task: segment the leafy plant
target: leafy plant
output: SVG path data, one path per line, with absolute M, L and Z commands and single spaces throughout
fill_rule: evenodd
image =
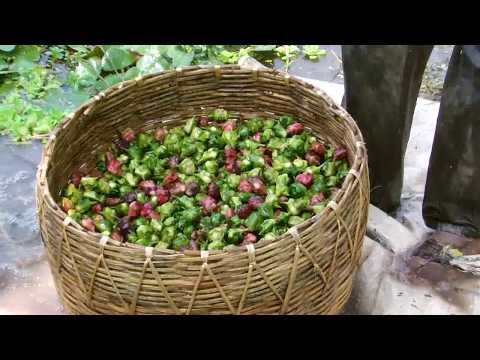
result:
M 61 85 L 55 78 L 54 74 L 48 73 L 46 69 L 40 66 L 36 66 L 25 72 L 19 78 L 17 84 L 17 88 L 19 92 L 23 93 L 30 99 L 37 99 L 42 97 L 51 89 L 57 88 Z
M 145 55 L 138 61 L 136 65 L 137 69 L 139 72 L 139 74 L 144 75 L 157 72 L 163 71 L 165 63 L 162 66 L 162 63 L 158 58 L 153 55 L 148 54 L 146 55 Z
M 35 46 L 31 46 L 21 45 L 18 46 L 14 45 L 3 47 L 11 50 L 7 51 L 0 51 L 0 58 L 2 61 L 2 67 L 4 70 L 0 72 L 0 74 L 7 74 L 20 73 L 24 71 L 28 71 L 35 66 L 40 57 L 39 47 Z
M 101 59 L 94 57 L 87 60 L 81 60 L 73 72 L 70 72 L 69 77 L 70 84 L 76 89 L 81 87 L 85 87 L 94 86 L 101 73 Z
M 297 46 L 293 45 L 283 45 L 274 49 L 276 53 L 285 64 L 285 71 L 288 72 L 288 70 L 293 60 L 294 60 L 299 56 L 300 50 Z
M 68 47 L 77 53 L 83 56 L 84 56 L 90 52 L 90 50 L 88 46 L 84 45 L 67 45 L 67 47 Z
M 135 58 L 133 54 L 127 50 L 115 47 L 110 47 L 105 53 L 103 57 L 101 62 L 102 70 L 107 71 L 115 71 L 125 69 L 131 65 L 135 62 Z
M 99 92 L 120 82 L 133 79 L 137 77 L 179 67 L 201 64 L 235 64 L 243 55 L 249 55 L 267 65 L 272 63 L 275 56 L 279 56 L 285 63 L 286 72 L 300 53 L 300 49 L 293 45 L 67 45 L 0 45 L 0 131 L 4 134 L 8 134 L 18 141 L 24 141 L 38 136 L 43 137 L 45 129 L 52 129 L 67 109 L 71 111 L 77 105 Z M 307 59 L 314 60 L 326 53 L 316 45 L 303 46 L 303 53 Z M 12 109 L 16 112 L 13 116 Z
M 218 58 L 220 61 L 226 64 L 234 64 L 238 62 L 239 57 L 239 53 L 237 52 L 230 51 L 226 50 L 224 50 L 219 54 Z
M 322 49 L 321 49 L 319 45 L 306 45 L 302 48 L 305 58 L 306 58 L 313 61 L 317 60 L 321 57 L 325 56 L 326 54 L 326 50 Z
M 277 46 L 275 45 L 255 45 L 252 49 L 253 51 L 258 52 L 270 52 L 275 50 Z
M 8 134 L 17 142 L 24 142 L 36 138 L 44 138 L 58 123 L 65 115 L 64 111 L 54 108 L 46 109 L 22 99 L 17 93 L 8 96 L 0 106 L 0 134 Z
M 63 47 L 55 46 L 51 46 L 48 51 L 50 54 L 51 58 L 51 62 L 55 62 L 60 60 L 64 60 L 66 56 L 66 49 Z

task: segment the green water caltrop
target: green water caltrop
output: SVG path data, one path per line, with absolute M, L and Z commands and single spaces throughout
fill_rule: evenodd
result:
M 300 224 L 323 211 L 343 182 L 350 169 L 346 152 L 321 142 L 297 120 L 287 115 L 276 118 L 253 118 L 241 120 L 223 109 L 214 109 L 204 115 L 188 118 L 183 126 L 157 129 L 149 133 L 136 133 L 129 129 L 122 129 L 120 142 L 116 141 L 96 161 L 96 169 L 88 173 L 74 171 L 63 191 L 60 205 L 71 218 L 81 224 L 86 230 L 100 233 L 117 241 L 178 251 L 193 250 L 220 250 L 229 247 L 274 240 L 292 227 Z

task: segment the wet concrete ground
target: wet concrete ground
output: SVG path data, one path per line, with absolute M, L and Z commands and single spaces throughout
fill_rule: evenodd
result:
M 39 235 L 35 212 L 34 189 L 36 167 L 41 157 L 41 145 L 38 141 L 23 145 L 12 144 L 8 138 L 0 135 L 0 314 L 60 314 L 61 310 L 55 293 Z M 316 63 L 304 61 L 296 61 L 291 68 L 291 74 L 342 84 L 343 80 L 341 72 L 341 55 L 340 46 L 336 45 L 321 46 L 329 51 L 327 56 Z M 433 70 L 437 64 L 440 70 L 432 77 L 438 79 L 446 74 L 441 67 L 448 62 L 448 54 L 452 48 L 437 47 L 428 66 Z M 417 192 L 407 187 L 407 191 Z
M 311 78 L 317 80 L 325 81 L 343 84 L 343 79 L 341 45 L 320 45 L 321 48 L 326 50 L 327 54 L 316 62 L 309 61 L 299 57 L 291 66 L 289 72 L 293 75 Z M 433 50 L 426 68 L 420 94 L 421 97 L 438 101 L 440 100 L 443 84 L 454 45 L 436 45 Z M 284 65 L 281 60 L 276 59 L 273 66 L 277 69 L 283 69 Z
M 42 247 L 38 240 L 38 228 L 35 217 L 34 188 L 36 167 L 40 159 L 42 145 L 37 142 L 25 145 L 12 144 L 8 138 L 0 136 L 0 263 L 3 268 L 9 268 L 34 260 L 36 255 L 41 251 Z
M 36 168 L 41 156 L 41 144 L 36 141 L 29 144 L 21 145 L 13 144 L 6 136 L 0 136 L 0 314 L 52 314 L 59 313 L 60 307 L 54 290 L 38 228 L 36 216 L 34 192 Z

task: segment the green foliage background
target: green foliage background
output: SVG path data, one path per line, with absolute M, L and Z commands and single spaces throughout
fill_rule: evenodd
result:
M 326 54 L 318 45 L 306 45 L 301 48 L 294 45 L 48 45 L 0 45 L 0 134 L 8 135 L 16 142 L 24 142 L 34 139 L 45 139 L 62 118 L 93 95 L 120 82 L 133 79 L 140 76 L 178 67 L 199 64 L 235 64 L 242 55 L 250 55 L 268 66 L 272 64 L 274 58 L 280 58 L 284 63 L 286 72 L 294 60 L 301 54 L 307 59 L 315 61 Z

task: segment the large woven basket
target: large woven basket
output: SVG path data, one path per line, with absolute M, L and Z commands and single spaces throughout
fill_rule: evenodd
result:
M 366 151 L 360 131 L 350 116 L 321 91 L 302 81 L 273 70 L 252 70 L 235 66 L 209 67 L 195 66 L 146 76 L 114 86 L 82 106 L 59 125 L 46 146 L 37 175 L 36 198 L 41 233 L 59 297 L 68 312 L 74 314 L 338 314 L 350 295 L 365 232 L 369 200 L 369 185 Z M 348 148 L 348 159 L 352 168 L 339 192 L 323 213 L 296 227 L 280 238 L 233 250 L 212 252 L 158 250 L 132 244 L 123 244 L 87 231 L 68 217 L 57 204 L 61 188 L 65 186 L 72 171 L 83 165 L 88 170 L 95 162 L 96 154 L 118 137 L 118 131 L 125 128 L 150 130 L 161 126 L 174 127 L 193 115 L 200 115 L 215 107 L 222 107 L 235 114 L 273 116 L 291 114 L 313 131 L 322 140 Z

